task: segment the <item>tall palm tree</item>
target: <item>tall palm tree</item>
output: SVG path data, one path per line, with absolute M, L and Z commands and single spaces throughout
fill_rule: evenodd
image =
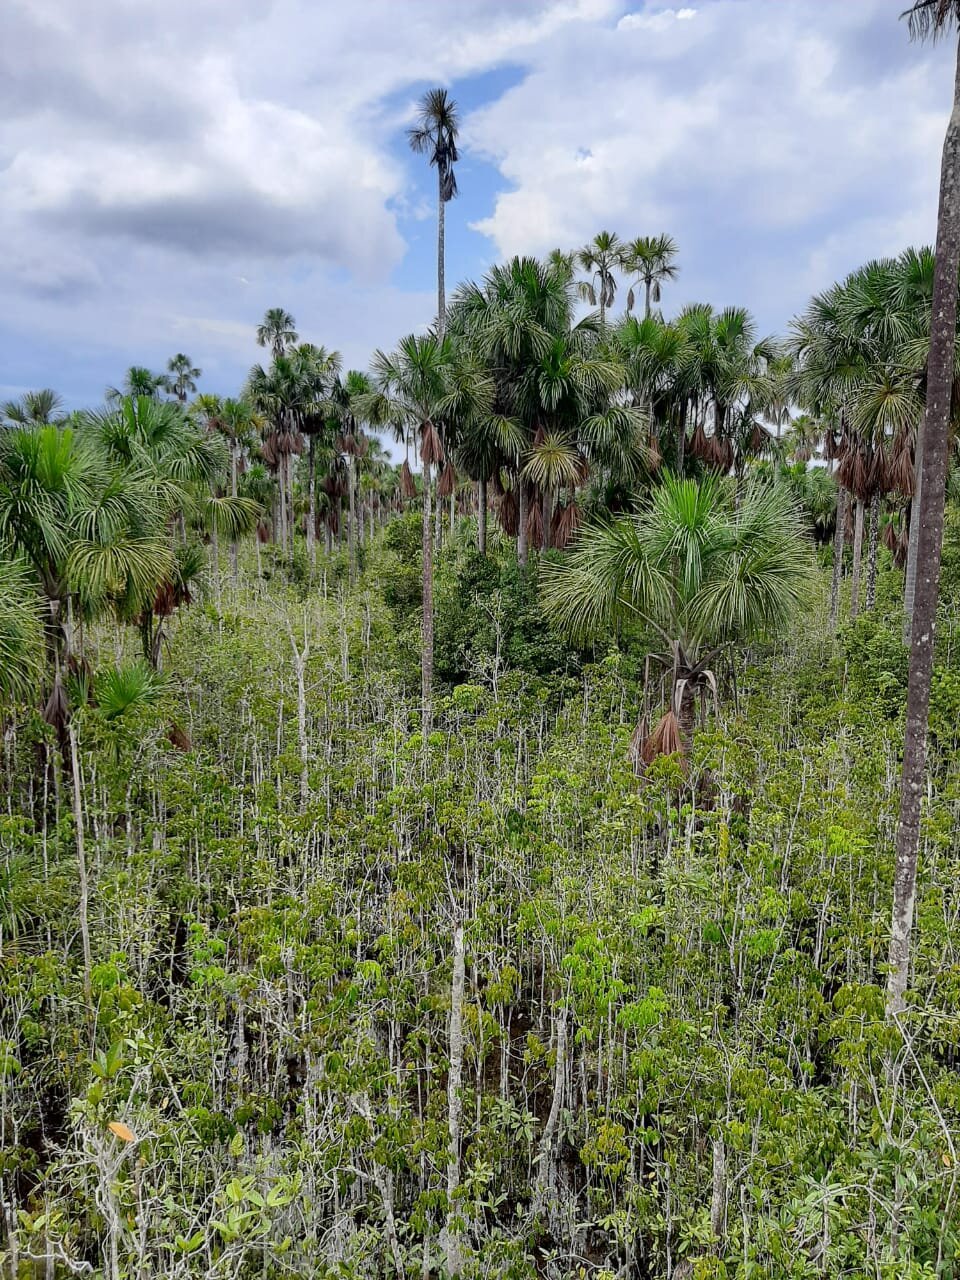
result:
M 351 581 L 356 578 L 358 553 L 358 502 L 360 462 L 367 452 L 367 442 L 361 426 L 374 389 L 372 380 L 367 374 L 357 370 L 349 370 L 342 380 L 338 377 L 330 390 L 331 413 L 339 429 L 337 444 L 345 459 L 348 490 L 348 560 Z
M 957 281 L 960 268 L 960 53 L 958 49 L 952 112 L 946 131 L 942 158 L 933 299 L 922 453 L 919 516 L 918 569 L 911 640 L 900 813 L 896 840 L 896 858 L 887 993 L 887 1012 L 893 1017 L 903 1009 L 908 979 L 915 900 L 921 805 L 926 762 L 927 734 L 942 543 L 957 321 Z M 919 0 L 909 12 L 910 30 L 914 38 L 940 37 L 960 26 L 960 0 Z
M 576 264 L 589 273 L 589 278 L 580 284 L 580 295 L 592 306 L 599 307 L 601 328 L 605 324 L 606 309 L 614 304 L 617 285 L 615 271 L 624 268 L 628 261 L 628 250 L 615 233 L 604 230 L 600 232 L 585 246 L 576 252 Z
M 713 668 L 727 645 L 782 629 L 792 620 L 804 599 L 813 569 L 811 551 L 795 506 L 784 487 L 750 482 L 736 503 L 733 482 L 709 475 L 699 482 L 666 474 L 634 516 L 585 528 L 571 553 L 562 562 L 543 565 L 545 606 L 572 635 L 583 637 L 626 614 L 640 619 L 665 646 L 660 658 L 671 679 L 670 707 L 652 738 L 653 743 L 678 742 L 686 750 L 692 741 L 696 694 L 717 689 Z M 651 746 L 639 725 L 637 746 L 643 751 Z
M 280 307 L 267 309 L 262 322 L 257 327 L 256 339 L 259 346 L 270 349 L 274 358 L 282 356 L 300 339 L 295 327 L 295 320 L 291 313 Z
M 374 355 L 371 368 L 377 390 L 365 400 L 364 415 L 373 423 L 398 426 L 404 434 L 409 428 L 417 434 L 423 470 L 422 571 L 422 643 L 421 647 L 423 724 L 425 733 L 431 724 L 434 656 L 432 499 L 434 483 L 433 470 L 444 457 L 438 426 L 449 404 L 449 371 L 452 359 L 452 343 L 430 334 L 420 337 L 411 334 L 401 341 L 396 352 L 389 355 L 379 350 Z
M 664 281 L 676 279 L 679 269 L 676 263 L 678 248 L 672 237 L 666 234 L 640 237 L 629 242 L 625 251 L 625 268 L 637 277 L 637 283 L 643 285 L 645 293 L 645 318 L 651 317 L 651 301 L 658 304 L 661 300 L 661 286 Z M 627 312 L 631 311 L 635 301 L 634 291 L 631 287 L 627 300 Z
M 195 393 L 197 389 L 197 380 L 202 374 L 202 370 L 192 364 L 190 357 L 183 353 L 179 353 L 168 360 L 167 365 L 168 377 L 166 382 L 180 403 L 185 403 L 190 395 Z
M 457 105 L 443 87 L 427 91 L 418 105 L 417 123 L 408 131 L 408 140 L 412 150 L 418 154 L 429 154 L 429 164 L 437 169 L 438 195 L 437 286 L 438 290 L 437 331 L 439 337 L 443 339 L 445 322 L 445 205 L 458 194 L 454 165 L 458 159 L 457 141 L 459 129 L 459 118 Z

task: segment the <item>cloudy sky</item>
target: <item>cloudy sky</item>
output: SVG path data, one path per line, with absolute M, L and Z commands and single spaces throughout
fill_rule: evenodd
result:
M 159 368 L 178 350 L 204 368 L 203 389 L 231 394 L 260 353 L 253 340 L 255 324 L 271 304 L 292 310 L 303 337 L 342 350 L 347 364 L 364 367 L 372 350 L 430 322 L 434 303 L 434 187 L 424 159 L 411 155 L 403 137 L 419 93 L 436 83 L 448 86 L 463 110 L 461 196 L 448 210 L 448 282 L 478 275 L 503 255 L 578 246 L 604 227 L 628 236 L 669 231 L 680 245 L 681 276 L 663 298 L 667 313 L 692 300 L 748 305 L 765 331 L 781 331 L 810 294 L 869 257 L 933 239 L 941 142 L 952 90 L 951 47 L 912 47 L 898 15 L 906 0 L 692 0 L 686 7 L 614 0 L 4 0 L 0 66 L 0 397 L 49 384 L 73 406 L 96 402 L 133 362 Z

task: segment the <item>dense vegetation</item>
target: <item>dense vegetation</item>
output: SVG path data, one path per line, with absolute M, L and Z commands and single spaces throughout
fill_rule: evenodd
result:
M 200 391 L 202 371 L 179 352 L 163 374 L 132 367 L 98 410 L 64 414 L 52 390 L 3 406 L 0 430 L 0 1261 L 12 1280 L 54 1277 L 576 1277 L 699 1280 L 840 1276 L 919 1280 L 960 1276 L 960 465 L 950 444 L 960 216 L 945 178 L 938 246 L 867 264 L 813 299 L 783 340 L 761 336 L 744 308 L 661 310 L 680 263 L 671 237 L 600 234 L 580 250 L 506 262 L 445 298 L 443 210 L 456 193 L 457 105 L 441 90 L 426 96 L 410 144 L 438 170 L 438 309 L 435 325 L 352 371 L 275 307 L 253 335 L 265 354 L 233 399 Z M 947 0 L 920 1 L 914 22 L 938 29 L 957 15 Z

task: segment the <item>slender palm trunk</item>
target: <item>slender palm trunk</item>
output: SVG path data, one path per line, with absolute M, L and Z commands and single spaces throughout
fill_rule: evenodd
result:
M 424 462 L 423 471 L 422 579 L 422 718 L 424 735 L 428 734 L 431 724 L 434 651 L 433 584 L 433 558 L 431 506 L 431 467 Z
M 231 440 L 230 450 L 231 470 L 231 496 L 235 499 L 238 495 L 238 454 L 236 442 Z M 230 546 L 230 552 L 231 574 L 234 587 L 238 584 L 238 548 L 236 539 L 232 539 Z
M 451 543 L 453 539 L 455 527 L 456 507 L 456 490 L 450 493 L 449 506 L 449 528 Z
M 460 1183 L 460 1156 L 462 1105 L 461 1091 L 464 1053 L 463 1008 L 465 985 L 465 952 L 464 925 L 459 919 L 454 929 L 453 965 L 449 1035 L 448 1107 L 447 1214 L 444 1232 L 444 1246 L 447 1276 L 452 1280 L 460 1274 L 461 1268 L 459 1229 L 456 1223 L 461 1207 L 455 1202 Z
M 485 557 L 487 549 L 487 481 L 485 477 L 478 480 L 478 552 Z
M 911 640 L 900 813 L 896 841 L 896 859 L 887 991 L 887 1014 L 895 1016 L 904 1008 L 909 968 L 916 889 L 921 807 L 926 761 L 927 732 L 941 560 L 957 312 L 957 281 L 960 268 L 960 51 L 958 47 L 953 108 L 943 148 L 924 431 L 922 502 L 917 508 L 919 528 L 916 583 Z
M 86 1011 L 89 1017 L 92 1012 L 92 960 L 88 913 L 89 889 L 84 836 L 83 796 L 78 746 L 73 721 L 68 724 L 68 735 L 70 751 L 74 826 L 79 878 L 79 919 L 83 958 L 83 990 Z
M 910 646 L 916 587 L 921 505 L 922 499 L 924 429 L 922 421 L 918 426 L 914 462 L 914 491 L 910 504 L 907 561 L 905 567 L 903 641 L 905 646 Z
M 852 621 L 858 616 L 861 575 L 865 504 L 863 500 L 858 498 L 856 502 L 854 526 L 853 557 L 851 580 L 851 593 L 850 616 Z
M 311 576 L 315 573 L 317 561 L 316 542 L 316 486 L 315 463 L 315 436 L 312 432 L 309 437 L 308 456 L 308 505 L 306 538 L 308 558 Z
M 677 707 L 677 714 L 683 752 L 688 753 L 692 747 L 695 727 L 695 706 L 694 691 L 691 683 L 688 679 L 684 684 L 678 706 L 675 692 L 674 697 L 674 702 Z
M 437 327 L 438 338 L 442 341 L 445 327 L 445 202 L 443 196 L 443 189 L 442 176 L 438 168 L 438 239 L 437 252 L 438 256 L 437 267 L 438 298 Z
M 834 538 L 833 562 L 831 586 L 829 626 L 831 630 L 835 630 L 838 622 L 844 550 L 847 503 L 847 491 L 839 486 L 837 500 L 836 523 Z
M 278 484 L 279 514 L 279 538 L 281 549 L 281 556 L 285 558 L 287 542 L 287 505 L 284 458 L 280 457 L 277 474 Z
M 877 563 L 879 539 L 880 493 L 878 489 L 872 496 L 869 509 L 869 523 L 866 592 L 865 609 L 870 612 L 874 607 L 876 595 Z
M 542 510 L 543 530 L 542 547 L 544 551 L 551 549 L 551 533 L 555 501 L 552 487 L 548 485 L 544 490 L 542 502 Z
M 293 455 L 291 451 L 286 456 L 287 491 L 288 497 L 288 526 L 289 548 L 288 557 L 292 564 L 294 554 L 296 521 L 294 502 L 293 467 Z
M 356 496 L 354 476 L 355 468 L 355 460 L 352 456 L 348 458 L 347 469 L 348 497 L 348 517 L 349 521 L 348 536 L 349 570 L 350 583 L 355 582 L 357 570 L 357 561 Z
M 519 524 L 518 528 L 517 547 L 518 562 L 521 567 L 526 566 L 528 546 L 527 533 L 527 503 L 526 486 L 522 480 L 518 477 L 519 492 L 518 511 Z
M 648 278 L 645 281 L 645 318 L 650 318 L 651 314 L 651 296 L 652 280 Z

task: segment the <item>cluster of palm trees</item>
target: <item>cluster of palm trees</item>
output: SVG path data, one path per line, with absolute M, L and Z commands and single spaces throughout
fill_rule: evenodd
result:
M 126 396 L 102 411 L 75 413 L 66 424 L 18 424 L 0 434 L 0 684 L 8 692 L 20 692 L 42 680 L 46 718 L 62 732 L 69 718 L 71 680 L 85 669 L 85 632 L 89 623 L 108 614 L 137 629 L 146 663 L 160 666 L 164 621 L 190 597 L 191 586 L 207 561 L 201 540 L 221 533 L 235 539 L 253 528 L 259 509 L 251 499 L 220 493 L 229 462 L 221 439 L 201 429 L 178 402 Z
M 932 250 L 908 250 L 895 259 L 872 261 L 814 298 L 794 324 L 791 347 L 796 363 L 792 386 L 795 399 L 807 409 L 810 434 L 820 437 L 828 466 L 835 467 L 839 490 L 830 620 L 837 622 L 840 568 L 848 532 L 852 539 L 851 616 L 856 617 L 860 599 L 864 540 L 867 544 L 866 607 L 872 608 L 875 592 L 878 544 L 881 536 L 899 564 L 905 564 L 905 637 L 908 641 L 913 609 L 920 521 L 911 517 L 919 509 L 921 477 L 919 467 L 930 339 L 934 262 Z

